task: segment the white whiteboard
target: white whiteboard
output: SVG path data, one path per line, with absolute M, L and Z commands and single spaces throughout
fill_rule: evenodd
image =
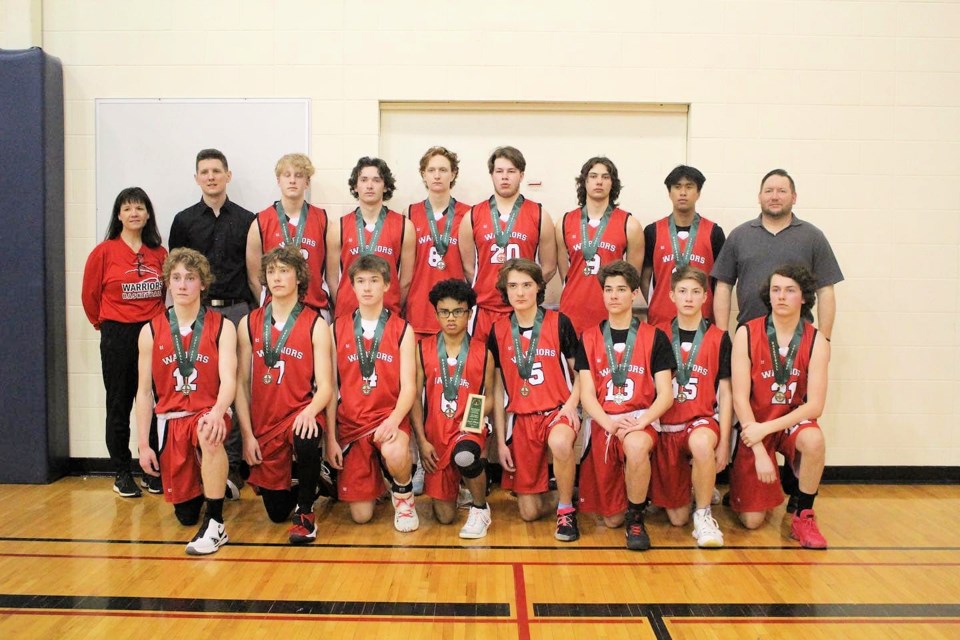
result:
M 278 192 L 274 170 L 275 163 L 284 154 L 297 152 L 309 154 L 309 99 L 96 99 L 96 193 L 97 239 L 102 238 L 108 225 L 116 195 L 125 187 L 140 186 L 146 191 L 154 206 L 160 231 L 166 246 L 172 220 L 177 212 L 199 201 L 202 193 L 194 181 L 196 153 L 203 148 L 217 148 L 226 155 L 233 176 L 227 190 L 230 199 L 255 212 L 276 200 Z

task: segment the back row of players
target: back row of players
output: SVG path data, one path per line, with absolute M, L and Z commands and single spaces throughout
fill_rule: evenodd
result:
M 730 344 L 725 332 L 709 325 L 711 287 L 705 274 L 723 245 L 723 231 L 696 213 L 695 206 L 704 178 L 695 168 L 678 166 L 666 180 L 675 211 L 646 230 L 647 244 L 635 219 L 615 206 L 620 185 L 614 164 L 602 157 L 587 161 L 577 181 L 580 208 L 565 214 L 559 243 L 548 214 L 518 193 L 525 162 L 516 148 L 497 148 L 488 164 L 497 193 L 472 209 L 451 199 L 457 156 L 438 146 L 424 154 L 420 169 L 430 196 L 401 216 L 383 206 L 395 187 L 388 167 L 379 159 L 361 158 L 349 181 L 360 206 L 329 230 L 324 212 L 303 200 L 313 170 L 305 156 L 285 156 L 276 166 L 282 199 L 259 214 L 247 233 L 246 259 L 252 292 L 265 285 L 270 302 L 239 322 L 240 383 L 236 395 L 245 456 L 271 519 L 282 522 L 295 509 L 290 541 L 307 542 L 317 535 L 312 511 L 323 431 L 328 461 L 342 470 L 338 490 L 357 522 L 368 521 L 382 489 L 381 468 L 392 478 L 396 529 L 409 532 L 418 526 L 410 484 L 409 413 L 427 473 L 426 491 L 441 522 L 452 521 L 461 476 L 474 499 L 461 537 L 483 537 L 490 522 L 483 475 L 484 435 L 463 431 L 466 393 L 487 395 L 507 487 L 517 492 L 521 517 L 529 521 L 545 515 L 547 450 L 552 454 L 559 497 L 556 538 L 571 541 L 579 537 L 573 494 L 580 404 L 587 416 L 580 490 L 580 509 L 601 514 L 609 527 L 627 521 L 627 546 L 639 550 L 650 546 L 642 518 L 654 451 L 653 496 L 677 525 L 687 522 L 693 456 L 694 534 L 702 546 L 722 546 L 722 536 L 709 510 L 714 476 L 726 463 L 734 404 L 743 425 L 745 475 L 734 472 L 733 506 L 747 527 L 756 527 L 783 496 L 768 490 L 776 478 L 772 450 L 803 451 L 794 532 L 804 546 L 825 546 L 811 509 L 823 463 L 823 440 L 815 423 L 825 396 L 827 347 L 801 315 L 811 307 L 819 286 L 806 269 L 781 269 L 766 280 L 767 326 L 742 330 L 746 402 L 729 402 Z M 200 294 L 211 286 L 210 266 L 201 255 L 176 250 L 163 272 L 175 304 L 141 331 L 138 410 L 142 467 L 152 475 L 163 469 L 163 487 L 182 522 L 197 522 L 205 490 L 208 513 L 188 552 L 211 552 L 223 544 L 222 499 L 226 458 L 219 454 L 231 421 L 223 416 L 232 399 L 230 325 L 201 311 Z M 559 314 L 542 308 L 545 286 L 556 267 L 558 247 L 564 287 Z M 650 325 L 633 320 L 633 305 L 651 282 Z M 148 439 L 154 388 L 157 392 L 160 464 Z M 330 311 L 328 291 L 335 292 L 333 336 L 316 319 Z M 192 474 L 181 473 L 198 444 L 205 453 Z M 290 490 L 293 452 L 298 461 L 299 488 Z M 419 346 L 398 313 L 405 302 L 406 318 L 421 339 Z M 337 274 L 336 286 L 324 287 L 323 272 Z M 198 158 L 197 180 L 202 183 L 206 158 Z M 204 330 L 216 336 L 204 352 Z M 138 249 L 137 273 L 146 265 Z

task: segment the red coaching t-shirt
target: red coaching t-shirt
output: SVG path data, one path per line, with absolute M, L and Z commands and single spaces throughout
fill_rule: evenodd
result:
M 161 246 L 153 248 L 144 245 L 136 252 L 119 237 L 98 244 L 88 257 L 84 270 L 81 296 L 84 309 L 89 321 L 98 329 L 104 320 L 127 323 L 144 322 L 151 319 L 164 308 L 165 291 L 162 274 L 163 263 L 167 255 L 167 250 Z

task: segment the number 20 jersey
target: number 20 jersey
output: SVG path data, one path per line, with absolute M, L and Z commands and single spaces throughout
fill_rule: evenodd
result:
M 526 258 L 538 262 L 542 210 L 542 206 L 538 203 L 525 199 L 520 208 L 506 251 L 500 249 L 495 242 L 494 224 L 499 225 L 500 230 L 504 230 L 506 224 L 501 220 L 493 220 L 489 200 L 476 204 L 471 211 L 471 219 L 476 252 L 476 266 L 473 287 L 477 294 L 477 305 L 483 308 L 506 314 L 512 310 L 510 306 L 504 303 L 496 284 L 503 262 L 512 258 Z

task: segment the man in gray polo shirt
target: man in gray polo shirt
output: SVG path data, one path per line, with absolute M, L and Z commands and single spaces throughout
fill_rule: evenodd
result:
M 843 275 L 832 250 L 823 233 L 811 223 L 800 220 L 791 211 L 798 198 L 793 179 L 784 169 L 775 169 L 764 175 L 759 194 L 760 216 L 735 228 L 727 239 L 710 274 L 717 280 L 714 302 L 715 322 L 720 329 L 728 330 L 733 285 L 737 284 L 737 296 L 739 305 L 738 324 L 766 314 L 766 309 L 760 299 L 760 290 L 775 267 L 788 263 L 801 264 L 810 270 L 817 279 L 817 329 L 829 340 L 832 333 L 836 309 L 834 285 L 843 280 Z

